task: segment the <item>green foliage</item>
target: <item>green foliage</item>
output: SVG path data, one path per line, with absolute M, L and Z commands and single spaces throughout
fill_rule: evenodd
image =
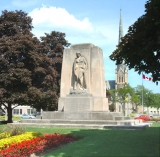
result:
M 121 40 L 121 41 L 117 47 L 117 49 L 110 55 L 110 59 L 117 62 L 115 63 L 117 64 L 121 64 L 125 60 L 125 64 L 130 68 L 128 69 L 135 68 L 133 69 L 139 73 L 139 74 L 143 72 L 147 73 L 151 73 L 153 78 L 153 81 L 160 81 L 159 64 L 160 66 L 160 13 L 160 1 L 158 0 L 148 0 L 145 5 L 145 14 L 140 17 L 134 24 L 129 27 L 128 32 Z
M 135 115 L 136 114 L 132 113 L 131 112 L 130 117 L 134 117 Z
M 114 103 L 119 102 L 122 106 L 124 115 L 125 113 L 125 109 L 124 109 L 126 101 L 126 99 L 128 96 L 126 95 L 130 94 L 131 97 L 134 93 L 134 89 L 129 85 L 127 85 L 122 88 L 120 88 L 116 90 L 117 89 L 111 90 L 109 90 L 109 94 L 110 93 L 112 98 L 111 99 L 112 103 L 116 104 Z
M 64 47 L 71 45 L 65 40 L 65 35 L 64 33 L 52 31 L 51 34 L 45 34 L 45 37 L 41 37 L 41 40 L 37 39 L 31 32 L 32 28 L 32 19 L 25 12 L 21 11 L 10 11 L 4 10 L 0 17 L 0 69 L 0 109 L 2 104 L 7 109 L 8 117 L 8 122 L 12 123 L 12 105 L 28 105 L 34 107 L 38 109 L 42 108 L 44 111 L 47 107 L 50 110 L 57 110 L 57 103 L 59 95 L 59 84 L 63 51 Z
M 142 105 L 141 104 L 142 100 L 142 89 L 143 91 L 143 102 L 144 106 L 149 107 L 153 107 L 160 108 L 160 103 L 159 105 L 160 99 L 160 94 L 158 93 L 154 93 L 150 90 L 144 87 L 145 86 L 137 85 L 139 86 L 135 87 L 135 91 L 134 91 L 135 93 L 138 97 L 140 101 L 140 104 L 139 103 L 137 98 L 137 103 L 138 101 L 137 105 Z
M 145 86 L 138 85 L 137 87 L 133 88 L 128 85 L 127 85 L 123 88 L 122 88 L 115 90 L 110 90 L 108 91 L 111 98 L 109 99 L 114 105 L 117 101 L 118 102 L 122 105 L 123 108 L 125 105 L 127 101 L 128 103 L 128 97 L 127 95 L 129 92 L 130 96 L 130 103 L 135 104 L 137 110 L 137 106 L 142 105 L 142 89 L 143 91 L 143 105 L 147 107 L 154 107 L 158 109 L 160 108 L 160 93 L 154 93 L 150 90 L 144 87 Z
M 157 93 L 153 95 L 153 98 L 152 101 L 153 99 L 152 106 L 158 109 L 160 108 L 160 93 Z
M 45 33 L 45 36 L 41 37 L 41 43 L 40 50 L 43 54 L 47 55 L 51 62 L 52 68 L 54 68 L 56 72 L 57 73 L 55 82 L 56 86 L 54 89 L 56 95 L 59 96 L 60 94 L 60 84 L 61 72 L 62 64 L 63 52 L 64 48 L 70 46 L 70 44 L 65 38 L 65 33 L 58 32 L 54 31 L 50 32 L 52 33 Z M 53 102 L 53 96 L 49 94 L 46 100 L 45 101 L 46 106 L 48 109 L 49 110 L 57 110 L 58 108 L 57 103 L 58 105 L 58 99 L 55 99 Z

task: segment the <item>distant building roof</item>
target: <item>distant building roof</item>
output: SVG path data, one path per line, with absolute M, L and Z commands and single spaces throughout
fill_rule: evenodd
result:
M 106 89 L 109 90 L 115 89 L 115 80 L 106 80 Z

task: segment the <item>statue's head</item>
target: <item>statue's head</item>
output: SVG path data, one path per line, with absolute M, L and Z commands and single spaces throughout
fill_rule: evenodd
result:
M 81 55 L 81 54 L 78 50 L 76 53 L 77 58 L 78 57 L 82 56 Z

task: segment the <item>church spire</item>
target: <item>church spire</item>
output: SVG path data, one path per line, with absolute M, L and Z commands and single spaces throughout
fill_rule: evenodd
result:
M 123 30 L 122 21 L 121 8 L 120 11 L 120 15 L 119 28 L 119 39 L 118 43 L 120 43 L 121 39 L 123 36 Z
M 128 71 L 125 64 L 124 63 L 123 61 L 122 63 L 117 65 L 116 72 L 116 84 L 117 84 L 115 88 L 118 89 L 118 88 L 122 88 L 126 85 L 124 84 L 128 84 Z M 119 36 L 118 45 L 121 41 L 122 36 L 123 38 L 123 30 L 122 21 L 121 8 L 120 10 L 120 14 L 119 29 Z
M 121 41 L 122 36 L 123 38 L 123 32 L 122 19 L 121 8 L 120 11 L 120 15 L 119 28 L 119 36 L 118 45 Z M 125 67 L 125 66 L 122 62 L 122 64 L 117 65 L 117 70 L 121 69 L 120 68 L 124 69 Z

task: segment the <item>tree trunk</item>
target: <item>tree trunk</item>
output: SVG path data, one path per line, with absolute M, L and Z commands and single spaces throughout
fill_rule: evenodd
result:
M 7 121 L 8 123 L 12 123 L 13 122 L 12 119 L 12 109 L 11 104 L 8 104 L 7 110 L 8 116 L 8 120 Z

